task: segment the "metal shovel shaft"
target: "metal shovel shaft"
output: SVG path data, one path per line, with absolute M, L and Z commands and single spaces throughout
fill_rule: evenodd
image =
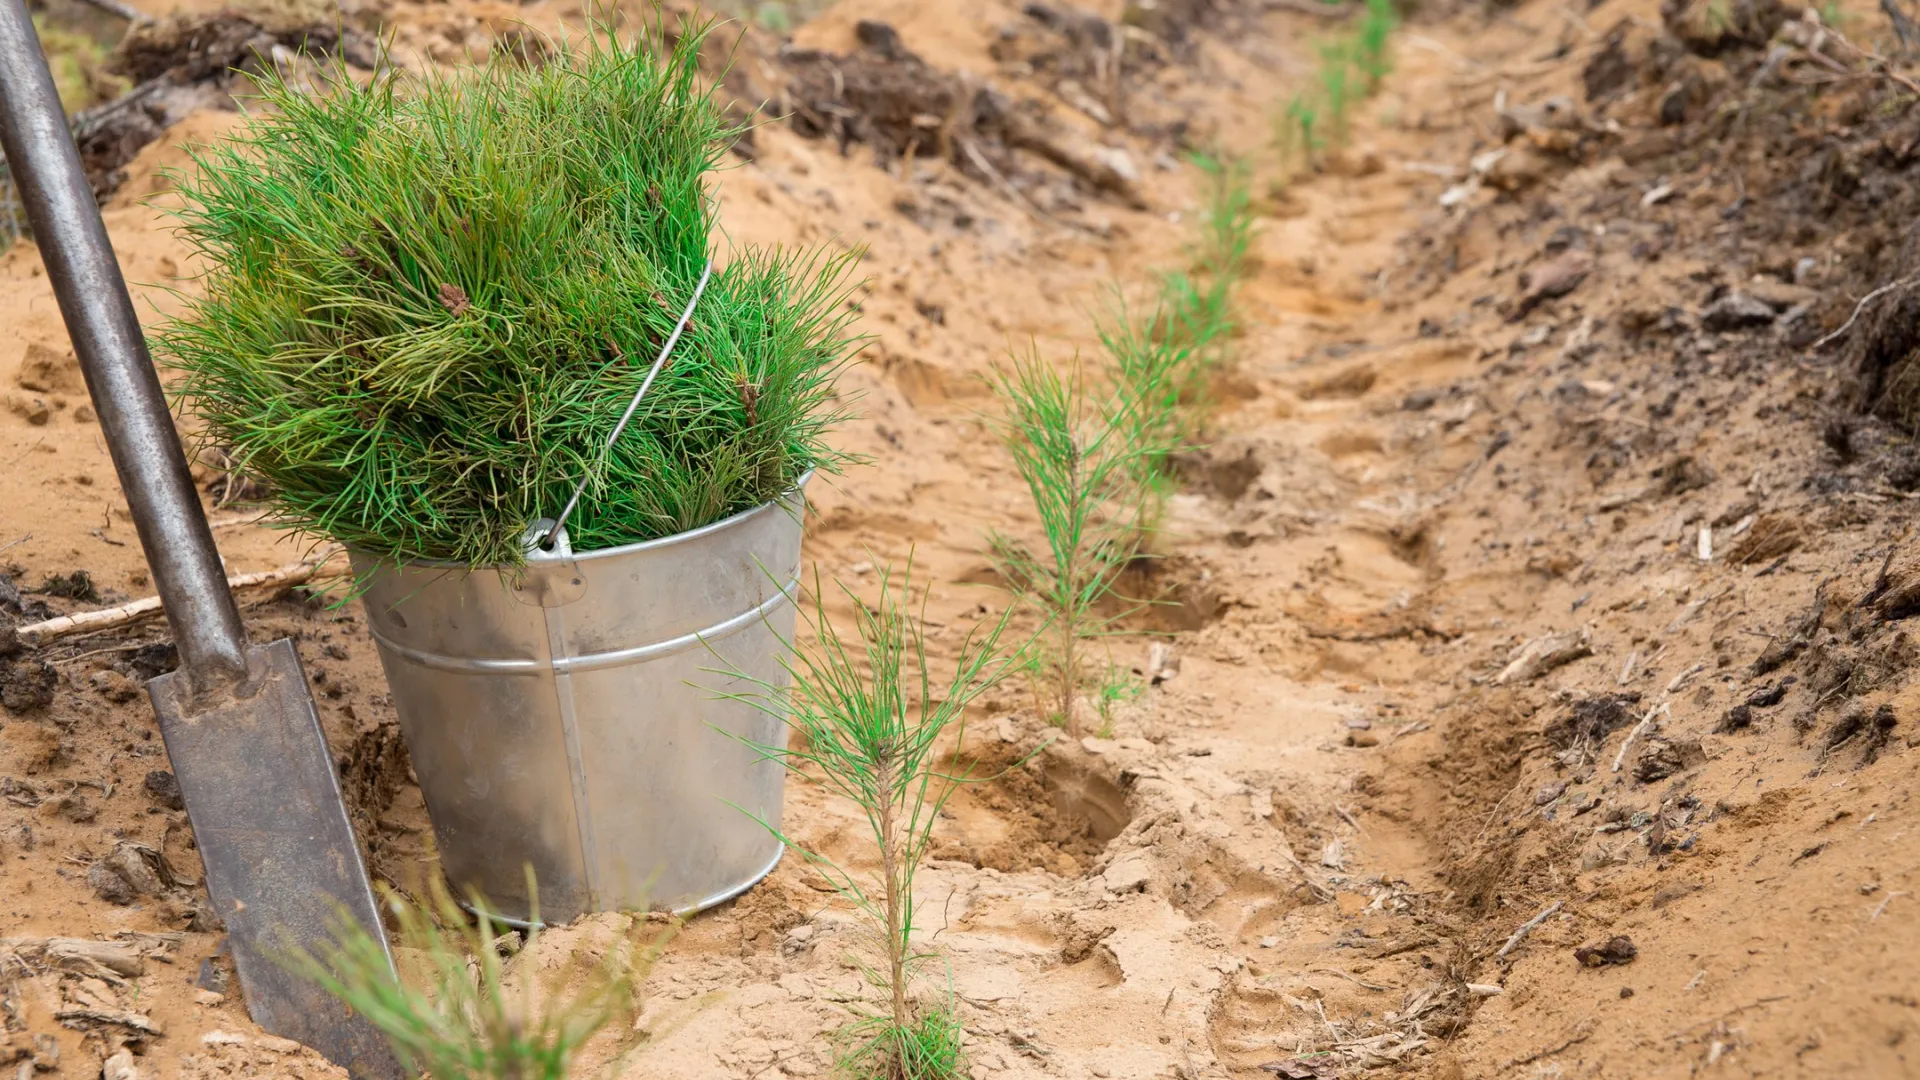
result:
M 245 634 L 127 290 L 117 264 L 29 15 L 21 0 L 0 0 L 0 127 L 7 161 L 41 250 L 159 594 L 165 607 L 184 668 L 196 685 L 238 684 L 247 674 Z
M 324 990 L 288 969 L 289 953 L 322 947 L 343 916 L 387 946 L 372 892 L 306 679 L 290 640 L 250 649 L 141 330 L 23 0 L 0 0 L 0 140 L 67 325 L 181 658 L 182 670 L 151 680 L 148 688 L 188 811 L 216 912 L 225 920 L 248 1011 L 266 1030 L 308 1043 L 364 1080 L 397 1078 L 402 1070 L 377 1030 Z

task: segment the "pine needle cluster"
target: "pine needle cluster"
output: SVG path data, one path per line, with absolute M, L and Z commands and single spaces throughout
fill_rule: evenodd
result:
M 540 981 L 529 970 L 511 971 L 505 952 L 538 956 L 541 934 L 537 913 L 524 941 L 511 934 L 501 938 L 478 896 L 471 901 L 479 916 L 470 916 L 435 877 L 430 904 L 416 906 L 390 890 L 384 895 L 401 943 L 421 958 L 416 979 L 400 979 L 381 943 L 349 918 L 341 919 L 332 942 L 317 954 L 295 953 L 287 961 L 291 969 L 321 985 L 383 1033 L 408 1073 L 443 1080 L 569 1080 L 578 1051 L 612 1021 L 631 1023 L 643 1004 L 640 986 L 673 935 L 673 926 L 648 928 L 631 917 L 597 959 L 581 948 Z M 538 896 L 529 868 L 529 895 Z
M 710 23 L 685 23 L 669 35 L 658 13 L 627 39 L 601 28 L 538 68 L 507 55 L 463 73 L 383 74 L 365 86 L 343 77 L 315 95 L 268 75 L 251 121 L 237 138 L 198 152 L 182 186 L 181 233 L 209 266 L 203 288 L 156 337 L 157 354 L 186 373 L 178 394 L 205 421 L 205 437 L 270 486 L 269 509 L 279 522 L 389 560 L 434 559 L 472 566 L 520 564 L 525 530 L 558 512 L 582 476 L 592 484 L 568 525 L 575 550 L 603 549 L 692 529 L 779 496 L 808 470 L 838 463 L 824 436 L 843 415 L 832 384 L 860 342 L 850 333 L 849 274 L 858 254 L 745 249 L 717 268 L 680 344 L 620 441 L 603 459 L 602 446 L 714 256 L 715 203 L 707 182 L 739 131 L 725 119 L 697 62 Z
M 1356 27 L 1319 44 L 1320 62 L 1314 83 L 1294 94 L 1275 121 L 1275 142 L 1284 154 L 1310 166 L 1322 150 L 1343 144 L 1349 135 L 1351 109 L 1376 91 L 1390 70 L 1389 39 L 1401 20 L 1394 0 L 1366 0 Z

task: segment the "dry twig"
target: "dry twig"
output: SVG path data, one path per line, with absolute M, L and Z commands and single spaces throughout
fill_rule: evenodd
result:
M 1644 734 L 1656 716 L 1664 712 L 1670 711 L 1670 706 L 1664 703 L 1649 710 L 1645 717 L 1629 732 L 1614 760 L 1611 771 L 1615 773 L 1620 772 L 1623 767 L 1627 751 L 1640 735 Z
M 158 1037 L 165 1034 L 148 1016 L 128 1011 L 85 1008 L 71 1008 L 57 1011 L 54 1017 L 67 1027 L 78 1027 L 90 1024 L 99 1024 L 123 1027 L 146 1035 Z
M 1571 1035 L 1559 1043 L 1523 1057 L 1513 1059 L 1508 1064 L 1509 1068 L 1525 1065 L 1557 1054 L 1573 1046 L 1584 1042 L 1591 1036 L 1594 1024 L 1590 1018 L 1580 1022 Z
M 1859 301 L 1850 316 L 1840 327 L 1819 339 L 1809 347 L 1809 351 L 1818 351 L 1847 332 L 1856 322 L 1869 304 L 1880 297 L 1895 290 L 1920 284 L 1920 276 L 1914 276 L 1884 285 L 1870 292 Z
M 1564 901 L 1556 900 L 1551 904 L 1518 928 L 1514 932 L 1496 954 L 1495 960 L 1504 959 L 1529 936 L 1531 932 L 1562 908 Z
M 22 626 L 17 629 L 18 640 L 30 646 L 38 647 L 66 637 L 129 625 L 164 610 L 162 600 L 156 595 L 111 608 L 76 613 Z M 289 587 L 305 583 L 313 578 L 321 566 L 337 553 L 337 549 L 328 549 L 309 560 L 284 566 L 275 570 L 229 577 L 227 584 L 231 590 L 268 586 Z

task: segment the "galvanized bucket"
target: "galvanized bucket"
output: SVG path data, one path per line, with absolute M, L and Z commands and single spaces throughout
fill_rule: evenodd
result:
M 535 870 L 541 921 L 564 921 L 593 910 L 699 910 L 737 896 L 773 870 L 783 846 L 757 819 L 779 828 L 784 770 L 739 740 L 784 747 L 785 725 L 750 703 L 721 696 L 761 692 L 738 672 L 781 686 L 781 640 L 793 637 L 805 477 L 783 498 L 700 529 L 644 543 L 585 553 L 572 552 L 561 530 L 551 551 L 531 550 L 525 571 L 479 571 L 422 562 L 396 568 L 356 555 L 355 570 L 371 579 L 363 599 L 449 881 L 458 891 L 477 890 L 498 914 L 517 922 L 533 917 L 524 868 Z

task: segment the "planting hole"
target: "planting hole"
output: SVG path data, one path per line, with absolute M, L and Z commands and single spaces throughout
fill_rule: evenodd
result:
M 1065 819 L 1086 822 L 1088 834 L 1102 847 L 1120 834 L 1132 819 L 1124 793 L 1110 779 L 1081 767 L 1057 762 L 1043 774 L 1043 783 L 1050 794 L 1056 811 Z
M 1196 631 L 1218 620 L 1225 611 L 1210 569 L 1201 560 L 1188 556 L 1136 557 L 1117 578 L 1114 595 L 1103 600 L 1101 614 L 1119 619 L 1119 625 L 1126 629 L 1160 633 Z
M 1124 792 L 1109 779 L 1066 759 L 1063 754 L 1041 753 L 1023 764 L 1005 751 L 991 751 L 982 756 L 963 758 L 948 767 L 992 780 L 962 786 L 954 794 L 936 834 L 935 858 L 950 859 L 1011 873 L 1039 868 L 1066 877 L 1080 876 L 1132 819 Z

